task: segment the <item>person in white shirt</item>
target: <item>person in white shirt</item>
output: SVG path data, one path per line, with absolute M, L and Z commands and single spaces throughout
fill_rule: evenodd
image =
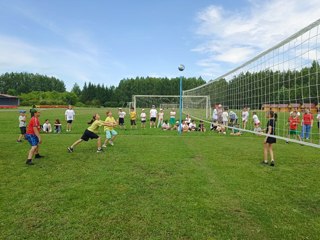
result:
M 118 110 L 119 124 L 120 129 L 125 129 L 125 121 L 124 121 L 126 114 L 126 112 L 121 109 L 123 108 L 119 108 Z
M 222 114 L 222 121 L 224 126 L 228 126 L 228 118 L 229 116 L 227 108 L 225 108 Z
M 52 132 L 52 128 L 51 124 L 48 119 L 46 119 L 44 125 L 43 123 L 43 127 L 42 128 L 45 133 L 51 133 Z
M 260 125 L 260 121 L 258 117 L 256 112 L 253 112 L 253 118 L 252 116 L 254 125 L 254 131 L 256 131 L 257 127 L 258 129 Z
M 160 128 L 158 127 L 162 126 L 164 119 L 164 113 L 163 109 L 160 109 L 160 112 L 158 114 L 158 122 L 157 127 Z
M 142 109 L 142 111 L 140 115 L 141 123 L 141 128 L 144 129 L 145 129 L 146 125 L 146 116 L 147 118 L 145 111 L 145 109 Z
M 155 109 L 155 105 L 152 105 L 152 107 L 150 111 L 150 129 L 153 125 L 154 127 L 155 129 L 156 127 L 156 122 L 157 114 L 157 110 Z
M 66 132 L 67 130 L 67 132 L 71 131 L 72 127 L 72 123 L 75 119 L 75 111 L 73 110 L 71 105 L 69 105 L 67 110 L 65 112 L 65 118 L 67 122 Z
M 20 114 L 19 119 L 19 123 L 20 133 L 21 133 L 18 138 L 17 142 L 19 143 L 22 142 L 22 138 L 24 138 L 26 133 L 26 111 L 24 110 L 20 110 L 19 112 Z
M 162 130 L 170 130 L 170 125 L 169 125 L 167 120 L 165 120 L 162 125 L 162 127 L 161 125 Z
M 192 120 L 190 124 L 189 125 L 189 130 L 192 131 L 196 131 L 196 124 L 195 120 Z
M 249 113 L 247 108 L 245 107 L 244 107 L 241 116 L 242 114 L 242 125 L 243 129 L 246 129 L 246 125 L 249 117 Z

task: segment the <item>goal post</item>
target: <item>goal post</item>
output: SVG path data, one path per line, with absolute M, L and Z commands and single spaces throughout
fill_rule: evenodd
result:
M 178 95 L 133 95 L 132 98 L 133 106 L 136 110 L 136 108 L 151 108 L 152 105 L 162 108 L 166 109 L 173 108 L 178 109 L 180 96 Z M 209 119 L 211 114 L 210 100 L 210 96 L 203 95 L 199 96 L 195 96 L 191 95 L 186 96 L 182 95 L 182 109 L 183 113 L 193 115 L 193 112 L 197 112 L 197 115 L 201 115 L 205 119 Z

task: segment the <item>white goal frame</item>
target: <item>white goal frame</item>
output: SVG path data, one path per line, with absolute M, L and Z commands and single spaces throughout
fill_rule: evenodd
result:
M 184 98 L 205 98 L 206 102 L 206 118 L 209 119 L 211 115 L 211 111 L 210 96 L 208 95 L 196 95 L 198 96 L 190 95 L 183 95 L 182 98 L 182 112 L 184 112 L 183 101 Z M 180 95 L 133 95 L 132 98 L 133 105 L 136 110 L 137 97 L 138 98 L 171 98 L 169 97 L 176 98 L 180 99 Z

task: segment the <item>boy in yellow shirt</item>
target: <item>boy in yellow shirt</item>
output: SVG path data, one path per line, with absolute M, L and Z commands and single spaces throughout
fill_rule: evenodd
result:
M 114 129 L 114 127 L 118 125 L 116 121 L 112 115 L 112 113 L 111 111 L 107 111 L 106 113 L 107 117 L 105 120 L 106 123 L 108 123 L 108 125 L 104 127 L 104 131 L 106 132 L 106 139 L 102 147 L 106 147 L 109 140 L 109 143 L 112 147 L 114 144 L 113 142 L 114 140 L 118 134 Z
M 136 115 L 137 117 L 136 111 L 135 113 L 133 106 L 130 111 L 130 115 L 131 129 L 134 127 L 137 129 L 136 122 Z

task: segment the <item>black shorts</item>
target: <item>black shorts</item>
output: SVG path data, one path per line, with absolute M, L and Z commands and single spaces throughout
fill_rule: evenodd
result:
M 20 127 L 20 130 L 21 134 L 26 134 L 26 127 Z
M 132 125 L 136 125 L 136 120 L 130 120 L 131 124 Z
M 320 128 L 320 122 L 318 122 L 318 128 Z
M 151 117 L 150 120 L 150 122 L 156 122 L 156 117 Z
M 90 139 L 95 139 L 99 138 L 99 136 L 93 132 L 92 132 L 87 129 L 86 129 L 81 138 L 82 140 L 87 141 Z
M 146 120 L 141 120 L 141 123 L 146 123 Z
M 271 144 L 276 143 L 276 138 L 272 137 L 267 137 L 266 143 L 267 143 Z
M 124 125 L 124 118 L 119 118 L 119 125 L 122 125 L 120 126 Z
M 67 120 L 67 123 L 72 124 L 73 120 Z

